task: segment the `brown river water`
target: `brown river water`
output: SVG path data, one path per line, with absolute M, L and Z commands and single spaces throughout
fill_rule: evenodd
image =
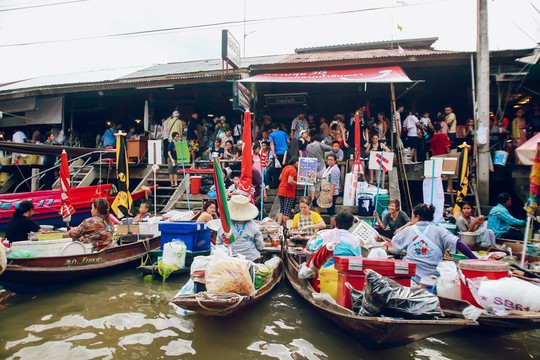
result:
M 159 281 L 144 281 L 135 270 L 127 270 L 108 276 L 63 288 L 34 294 L 14 294 L 0 289 L 0 359 L 184 359 L 436 359 L 540 359 L 540 331 L 503 336 L 491 337 L 468 331 L 434 337 L 396 348 L 381 350 L 367 350 L 354 339 L 310 308 L 294 291 L 285 279 L 266 298 L 244 312 L 225 319 L 206 318 L 192 313 L 186 314 L 168 302 L 188 277 L 171 279 L 165 284 Z

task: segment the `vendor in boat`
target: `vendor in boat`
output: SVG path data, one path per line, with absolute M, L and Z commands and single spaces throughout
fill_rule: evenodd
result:
M 233 195 L 228 202 L 228 206 L 231 220 L 231 232 L 234 236 L 235 240 L 231 247 L 233 254 L 243 254 L 247 260 L 253 261 L 260 257 L 260 252 L 264 247 L 264 241 L 258 225 L 252 220 L 257 217 L 259 212 L 256 206 L 250 203 L 249 199 L 242 195 Z M 231 234 L 225 233 L 222 227 L 218 232 L 218 236 L 216 242 L 218 244 L 224 244 Z
M 490 210 L 488 220 L 488 229 L 492 230 L 497 238 L 511 239 L 518 240 L 523 240 L 523 234 L 520 230 L 512 227 L 521 227 L 525 226 L 525 220 L 521 220 L 517 219 L 511 215 L 508 209 L 512 206 L 512 197 L 507 193 L 505 192 L 498 195 L 498 204 Z
M 405 212 L 400 209 L 400 204 L 399 200 L 395 199 L 390 199 L 388 206 L 388 212 L 384 215 L 382 220 L 377 212 L 375 210 L 373 213 L 376 218 L 378 226 L 380 227 L 376 230 L 382 235 L 391 238 L 405 227 L 410 222 L 410 218 Z
M 406 250 L 406 255 L 403 259 L 416 263 L 417 266 L 416 275 L 413 280 L 419 283 L 421 278 L 437 275 L 436 267 L 442 260 L 445 252 L 448 248 L 452 253 L 458 250 L 470 259 L 476 259 L 470 248 L 457 237 L 447 230 L 432 223 L 434 217 L 435 209 L 434 205 L 422 204 L 418 204 L 413 209 L 413 214 L 410 226 L 404 229 L 392 238 L 392 245 L 397 253 Z
M 215 201 L 213 200 L 207 200 L 203 206 L 203 210 L 199 216 L 196 221 L 197 222 L 207 223 L 212 220 L 217 219 L 217 205 Z
M 147 221 L 151 218 L 150 209 L 150 204 L 146 202 L 142 202 L 139 207 L 139 214 L 135 216 L 134 220 L 132 221 L 137 222 Z
M 316 234 L 318 230 L 326 229 L 326 225 L 319 213 L 310 210 L 311 202 L 310 198 L 305 196 L 300 197 L 299 202 L 300 213 L 295 214 L 293 218 L 291 226 L 291 230 L 297 230 L 303 234 L 309 236 Z
M 19 203 L 16 207 L 12 218 L 11 218 L 7 228 L 6 235 L 7 240 L 11 243 L 12 242 L 28 240 L 28 234 L 31 232 L 42 232 L 42 230 L 38 224 L 30 218 L 34 213 L 34 206 L 32 202 L 28 200 L 26 200 Z
M 347 230 L 352 227 L 354 220 L 354 216 L 349 212 L 342 210 L 335 216 L 336 228 L 321 233 L 313 240 L 308 242 L 307 247 L 309 251 L 314 252 L 318 250 L 323 246 L 330 242 L 334 242 L 335 246 L 333 253 L 333 256 L 361 256 L 361 249 L 360 238 Z M 334 260 L 332 256 L 324 266 L 324 267 L 328 267 L 334 264 Z
M 113 225 L 109 217 L 109 204 L 106 199 L 102 198 L 92 200 L 92 207 L 91 211 L 92 217 L 84 220 L 79 226 L 71 228 L 63 237 L 72 238 L 84 243 L 92 243 L 94 251 L 99 251 L 113 246 Z
M 467 202 L 462 202 L 461 209 L 462 213 L 460 217 L 456 220 L 456 226 L 459 232 L 472 232 L 477 234 L 477 243 L 481 243 L 482 245 L 491 246 L 495 245 L 495 235 L 493 231 L 482 226 L 485 220 L 485 216 L 473 217 L 473 210 L 471 204 Z

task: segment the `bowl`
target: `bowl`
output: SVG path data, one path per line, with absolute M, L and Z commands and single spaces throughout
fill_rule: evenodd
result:
M 54 228 L 54 226 L 50 225 L 40 225 L 41 229 L 43 229 L 43 231 L 52 231 Z

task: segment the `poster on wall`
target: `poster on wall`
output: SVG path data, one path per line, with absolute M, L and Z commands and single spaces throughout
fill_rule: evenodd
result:
M 299 160 L 298 170 L 297 185 L 315 185 L 317 178 L 317 166 L 318 162 L 316 158 L 301 157 Z

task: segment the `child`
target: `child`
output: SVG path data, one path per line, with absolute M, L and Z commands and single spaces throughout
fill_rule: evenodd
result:
M 139 207 L 139 214 L 135 216 L 134 221 L 135 222 L 148 221 L 149 218 L 150 220 L 151 215 L 149 212 L 150 209 L 150 205 L 148 203 L 144 202 L 142 202 Z
M 327 153 L 327 156 L 331 154 L 335 156 L 337 162 L 342 161 L 343 161 L 344 155 L 344 154 L 343 150 L 341 150 L 339 141 L 335 140 L 332 144 L 332 150 Z
M 239 175 L 235 173 L 234 177 L 233 178 L 233 184 L 231 184 L 228 188 L 226 192 L 227 197 L 229 197 L 236 193 L 238 190 L 238 186 L 240 179 L 240 175 Z
M 260 152 L 261 148 L 260 144 L 256 141 L 253 145 L 253 151 L 252 155 L 253 161 L 253 168 L 258 171 L 261 175 L 262 177 L 262 168 Z

